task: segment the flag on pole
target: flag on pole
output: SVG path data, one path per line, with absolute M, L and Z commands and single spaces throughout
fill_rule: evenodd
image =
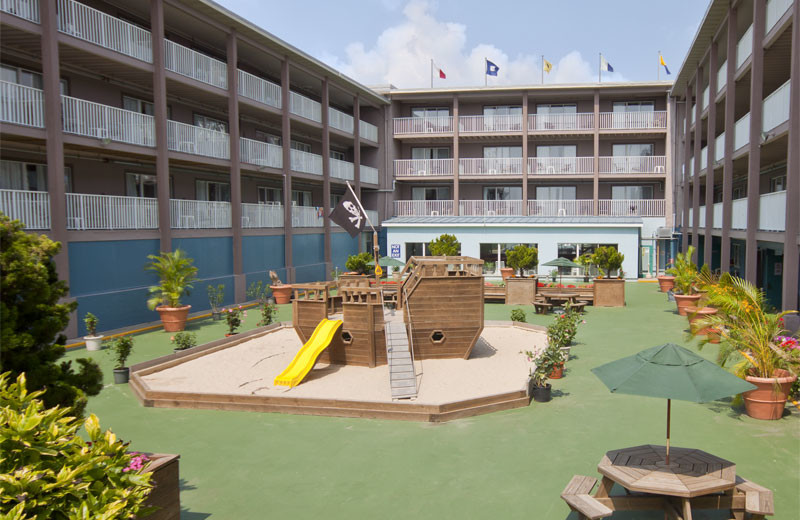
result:
M 601 62 L 600 67 L 601 71 L 614 72 L 614 68 L 611 65 L 605 58 L 605 57 L 601 55 Z
M 365 213 L 362 211 L 360 202 L 356 198 L 352 191 L 348 190 L 341 201 L 331 212 L 329 216 L 331 220 L 349 233 L 351 237 L 355 238 L 363 231 L 367 221 Z
M 543 59 L 543 71 L 549 74 L 551 71 L 553 67 L 552 63 L 548 61 Z
M 485 74 L 487 75 L 496 76 L 498 75 L 499 67 L 495 64 L 487 59 L 486 62 L 486 70 Z
M 659 55 L 659 57 L 660 65 L 664 67 L 667 75 L 670 75 L 671 73 L 667 66 L 664 59 L 662 55 Z
M 438 72 L 439 78 L 442 79 L 446 79 L 446 75 L 444 71 L 442 69 L 438 67 L 438 65 L 434 63 L 434 67 Z

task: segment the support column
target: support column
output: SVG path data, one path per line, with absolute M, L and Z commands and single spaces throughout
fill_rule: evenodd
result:
M 673 164 L 674 139 L 677 132 L 673 133 L 673 120 L 677 119 L 674 113 L 676 105 L 673 98 L 669 94 L 666 96 L 667 116 L 667 126 L 668 131 L 665 137 L 666 141 L 665 143 L 666 157 L 665 172 L 672 172 Z M 674 228 L 674 221 L 673 217 L 674 211 L 673 205 L 674 197 L 674 183 L 672 175 L 666 175 L 664 182 L 664 190 L 665 224 L 667 228 Z M 658 254 L 655 261 L 658 265 Z M 659 242 L 657 239 L 656 243 L 658 247 Z
M 522 215 L 526 216 L 529 214 L 528 205 L 528 173 L 528 117 L 529 105 L 528 94 L 526 91 L 523 95 L 522 104 Z
M 593 151 L 593 216 L 599 216 L 599 138 L 600 112 L 599 89 L 595 89 L 594 94 L 594 120 Z
M 242 232 L 242 197 L 240 159 L 240 136 L 238 84 L 238 56 L 237 37 L 234 30 L 227 36 L 227 68 L 228 90 L 228 120 L 230 147 L 230 178 L 233 260 L 234 288 L 234 301 L 240 303 L 246 301 L 246 277 L 243 270 Z
M 692 159 L 691 120 L 692 95 L 691 90 L 691 86 L 687 84 L 685 95 L 685 99 L 684 120 L 685 124 L 684 143 L 684 155 L 682 192 L 683 192 L 682 220 L 681 224 L 682 234 L 682 241 L 681 248 L 684 253 L 688 250 L 690 229 L 689 227 L 690 203 L 690 167 Z
M 282 152 L 284 181 L 283 186 L 285 255 L 286 283 L 293 283 L 294 279 L 293 253 L 292 249 L 293 245 L 292 190 L 291 147 L 290 91 L 290 74 L 288 57 L 285 57 L 282 63 L 281 70 L 282 126 Z
M 715 176 L 714 167 L 715 162 L 716 128 L 716 111 L 717 73 L 718 66 L 717 61 L 718 43 L 713 41 L 711 47 L 708 66 L 709 86 L 709 102 L 707 124 L 707 155 L 705 206 L 705 229 L 704 252 L 704 260 L 711 269 L 713 250 L 713 237 L 712 233 L 713 225 L 713 200 Z
M 750 91 L 750 118 L 748 170 L 747 185 L 747 214 L 745 278 L 753 284 L 757 282 L 757 244 L 756 235 L 759 223 L 760 190 L 759 186 L 760 176 L 760 147 L 762 138 L 763 122 L 763 84 L 764 60 L 763 43 L 765 28 L 765 14 L 766 0 L 753 0 L 753 38 L 750 75 L 751 80 Z
M 728 14 L 727 57 L 725 107 L 725 132 L 722 195 L 722 222 L 720 222 L 721 234 L 721 272 L 730 272 L 731 256 L 731 250 L 730 233 L 732 222 L 733 157 L 735 133 L 735 99 L 736 95 L 735 80 L 735 63 L 736 49 L 738 41 L 736 32 L 737 22 L 737 7 L 731 7 Z
M 163 0 L 150 0 L 151 34 L 153 57 L 153 86 L 154 120 L 156 143 L 156 165 L 158 217 L 160 237 L 160 251 L 172 251 L 172 238 L 171 227 L 169 167 L 167 124 L 167 102 L 165 72 L 164 25 Z
M 329 108 L 330 103 L 329 92 L 329 82 L 326 76 L 322 81 L 321 90 L 322 129 L 323 183 L 323 219 L 324 241 L 324 259 L 326 266 L 326 278 L 332 270 L 331 237 L 331 228 L 329 215 L 331 210 L 331 196 L 330 192 L 331 188 L 330 175 L 330 141 Z
M 800 262 L 798 251 L 797 237 L 800 230 L 800 147 L 789 145 L 788 149 L 787 164 L 786 223 L 784 237 L 782 304 L 783 310 L 798 309 L 798 266 Z M 791 92 L 800 92 L 800 2 L 795 1 L 793 7 L 793 18 L 792 33 L 790 85 Z M 796 95 L 790 98 L 788 143 L 797 143 L 800 138 L 800 97 Z
M 361 197 L 361 189 L 360 166 L 361 159 L 360 140 L 360 130 L 359 126 L 360 116 L 360 99 L 359 95 L 355 95 L 353 101 L 354 132 L 353 130 L 354 140 L 354 187 L 357 194 Z
M 702 144 L 702 123 L 701 119 L 702 111 L 702 89 L 703 67 L 698 67 L 696 72 L 695 81 L 695 126 L 693 146 L 694 165 L 692 179 L 692 209 L 693 213 L 692 228 L 692 237 L 691 242 L 696 250 L 699 246 L 699 216 L 700 182 L 701 152 Z M 696 253 L 697 255 L 693 260 L 697 262 L 700 254 Z
M 453 102 L 453 215 L 458 216 L 459 214 L 459 203 L 460 199 L 459 186 L 459 175 L 460 171 L 459 164 L 459 100 L 458 95 L 454 95 Z

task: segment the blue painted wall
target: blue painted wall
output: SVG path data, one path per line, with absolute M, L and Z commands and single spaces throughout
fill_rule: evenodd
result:
M 324 261 L 324 235 L 320 234 L 294 234 L 292 238 L 293 260 L 295 268 L 295 278 L 297 283 L 302 283 L 325 280 L 326 278 L 326 271 Z
M 275 235 L 271 236 L 246 236 L 242 238 L 243 260 L 243 269 L 248 287 L 252 283 L 260 280 L 269 283 L 268 271 L 274 270 L 282 281 L 287 281 L 285 265 L 285 240 L 284 235 Z
M 190 294 L 182 299 L 182 303 L 192 305 L 191 313 L 209 309 L 207 286 L 225 284 L 225 306 L 234 302 L 234 286 L 232 248 L 232 237 L 204 237 L 202 238 L 181 238 L 172 240 L 173 251 L 179 249 L 183 250 L 188 256 L 194 260 L 194 264 L 198 269 L 197 275 L 199 280 L 194 283 Z
M 348 233 L 331 233 L 331 259 L 333 268 L 337 268 L 341 271 L 346 271 L 345 264 L 349 256 L 358 253 L 358 237 L 352 239 Z

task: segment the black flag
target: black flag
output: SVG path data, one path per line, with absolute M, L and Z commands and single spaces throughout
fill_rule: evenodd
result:
M 331 220 L 348 232 L 353 239 L 362 232 L 366 224 L 366 217 L 354 195 L 349 189 L 342 200 L 331 212 L 329 216 Z

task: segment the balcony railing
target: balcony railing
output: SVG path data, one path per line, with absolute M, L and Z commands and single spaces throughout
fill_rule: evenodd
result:
M 576 113 L 574 114 L 533 114 L 529 115 L 529 132 L 548 132 L 565 130 L 568 131 L 590 131 L 594 129 L 594 113 Z
M 732 200 L 732 204 L 731 229 L 738 229 L 742 230 L 747 229 L 747 198 L 740 199 Z
M 666 129 L 667 114 L 666 111 L 652 111 L 648 112 L 606 112 L 600 113 L 600 130 L 637 130 L 660 129 Z
M 430 134 L 453 133 L 453 116 L 442 116 L 440 117 L 416 117 L 394 118 L 393 122 L 395 135 L 410 134 Z
M 724 61 L 718 70 L 717 75 L 717 93 L 721 92 L 722 89 L 726 86 L 727 78 L 727 61 Z
M 168 138 L 168 149 L 175 151 L 197 155 L 222 159 L 229 159 L 230 154 L 229 139 L 229 134 L 209 129 L 168 120 L 167 130 Z
M 710 91 L 710 87 L 708 86 L 707 85 L 702 94 L 702 106 L 701 111 L 705 111 L 709 104 Z
M 734 150 L 737 150 L 749 143 L 750 125 L 750 114 L 749 112 L 737 121 L 734 126 Z
M 523 204 L 523 200 L 461 200 L 459 203 L 459 215 L 464 216 L 515 216 L 522 215 Z
M 702 171 L 707 169 L 708 163 L 708 147 L 706 146 L 701 149 L 700 156 L 700 170 Z
M 294 206 L 292 209 L 292 227 L 323 227 L 323 213 L 320 208 L 305 206 Z
M 763 106 L 763 124 L 762 129 L 765 133 L 775 128 L 784 122 L 788 120 L 790 105 L 790 80 L 787 80 L 783 85 L 774 91 L 764 99 Z
M 330 161 L 330 173 L 331 177 L 350 181 L 354 180 L 354 164 L 350 162 L 331 158 Z
M 290 166 L 293 171 L 302 172 L 317 175 L 322 175 L 322 158 L 320 155 L 293 149 L 290 152 L 291 161 Z
M 251 99 L 276 108 L 281 108 L 282 104 L 281 99 L 281 87 L 274 83 L 239 69 L 238 72 L 238 92 L 240 96 Z
M 394 216 L 430 216 L 453 215 L 454 200 L 394 200 Z
M 459 132 L 466 133 L 497 133 L 522 132 L 522 115 L 497 115 L 489 116 L 477 115 L 475 116 L 459 116 Z
M 598 212 L 600 216 L 629 216 L 652 217 L 665 217 L 665 199 L 602 199 L 598 201 Z
M 283 164 L 282 147 L 275 145 L 242 137 L 240 140 L 240 158 L 241 162 L 256 165 L 260 167 L 270 167 L 280 169 Z
M 752 54 L 753 32 L 753 27 L 751 24 L 737 43 L 736 52 L 736 69 L 738 70 L 750 56 Z
M 714 158 L 715 162 L 721 161 L 724 157 L 725 148 L 724 150 L 725 142 L 725 132 L 723 132 L 718 136 L 716 137 L 715 146 L 715 156 Z
M 15 190 L 6 190 L 4 189 L 0 191 L 0 212 L 6 215 L 13 220 L 19 220 L 25 225 L 26 229 L 37 230 L 43 230 L 50 229 L 50 203 L 49 194 L 46 192 Z
M 522 158 L 463 158 L 459 160 L 459 170 L 460 174 L 465 176 L 496 175 L 521 175 L 522 171 Z
M 151 33 L 147 30 L 73 0 L 58 0 L 58 31 L 148 63 L 153 62 Z
M 282 228 L 284 224 L 284 207 L 279 204 L 262 204 L 242 203 L 242 228 Z
M 786 191 L 780 191 L 778 192 L 768 193 L 760 195 L 759 218 L 759 230 L 772 231 L 785 231 L 786 219 Z
M 150 147 L 155 147 L 155 131 L 154 118 L 148 115 L 92 102 L 67 96 L 62 96 L 63 128 L 64 132 L 88 137 Z
M 169 40 L 165 40 L 165 68 L 173 72 L 222 89 L 227 89 L 227 63 L 205 55 Z
M 294 92 L 290 92 L 290 112 L 294 114 L 316 122 L 321 122 L 321 113 L 322 107 L 320 103 L 311 99 Z
M 663 174 L 665 171 L 666 156 L 612 156 L 610 157 L 599 157 L 599 172 L 602 174 L 627 174 L 650 173 Z
M 370 166 L 360 165 L 360 174 L 361 182 L 372 184 L 379 184 L 379 173 L 378 169 Z
M 0 11 L 17 16 L 35 23 L 40 23 L 40 17 L 39 4 L 38 0 L 0 0 Z
M 594 157 L 532 157 L 528 159 L 528 168 L 529 174 L 536 175 L 571 174 L 593 174 L 594 168 Z
M 0 80 L 0 122 L 40 128 L 44 128 L 44 96 L 42 90 Z
M 378 130 L 377 126 L 371 124 L 365 121 L 361 120 L 359 123 L 359 131 L 360 137 L 376 143 L 378 142 Z
M 171 227 L 174 229 L 222 229 L 231 228 L 231 202 L 184 200 L 172 199 L 170 202 L 170 213 Z
M 532 216 L 556 217 L 559 216 L 593 216 L 593 200 L 528 200 L 528 214 Z
M 395 177 L 419 177 L 442 176 L 449 176 L 453 174 L 453 159 L 402 159 L 394 161 L 395 173 Z
M 347 133 L 352 134 L 354 130 L 354 118 L 350 115 L 329 106 L 329 125 L 332 127 Z
M 792 0 L 767 0 L 766 10 L 765 33 L 767 35 L 775 25 L 782 17 L 785 12 L 792 6 Z
M 68 193 L 66 197 L 67 229 L 74 230 L 122 230 L 159 229 L 157 199 L 150 198 Z
M 690 124 L 692 125 L 695 123 L 696 111 L 696 103 L 692 105 L 690 115 Z

